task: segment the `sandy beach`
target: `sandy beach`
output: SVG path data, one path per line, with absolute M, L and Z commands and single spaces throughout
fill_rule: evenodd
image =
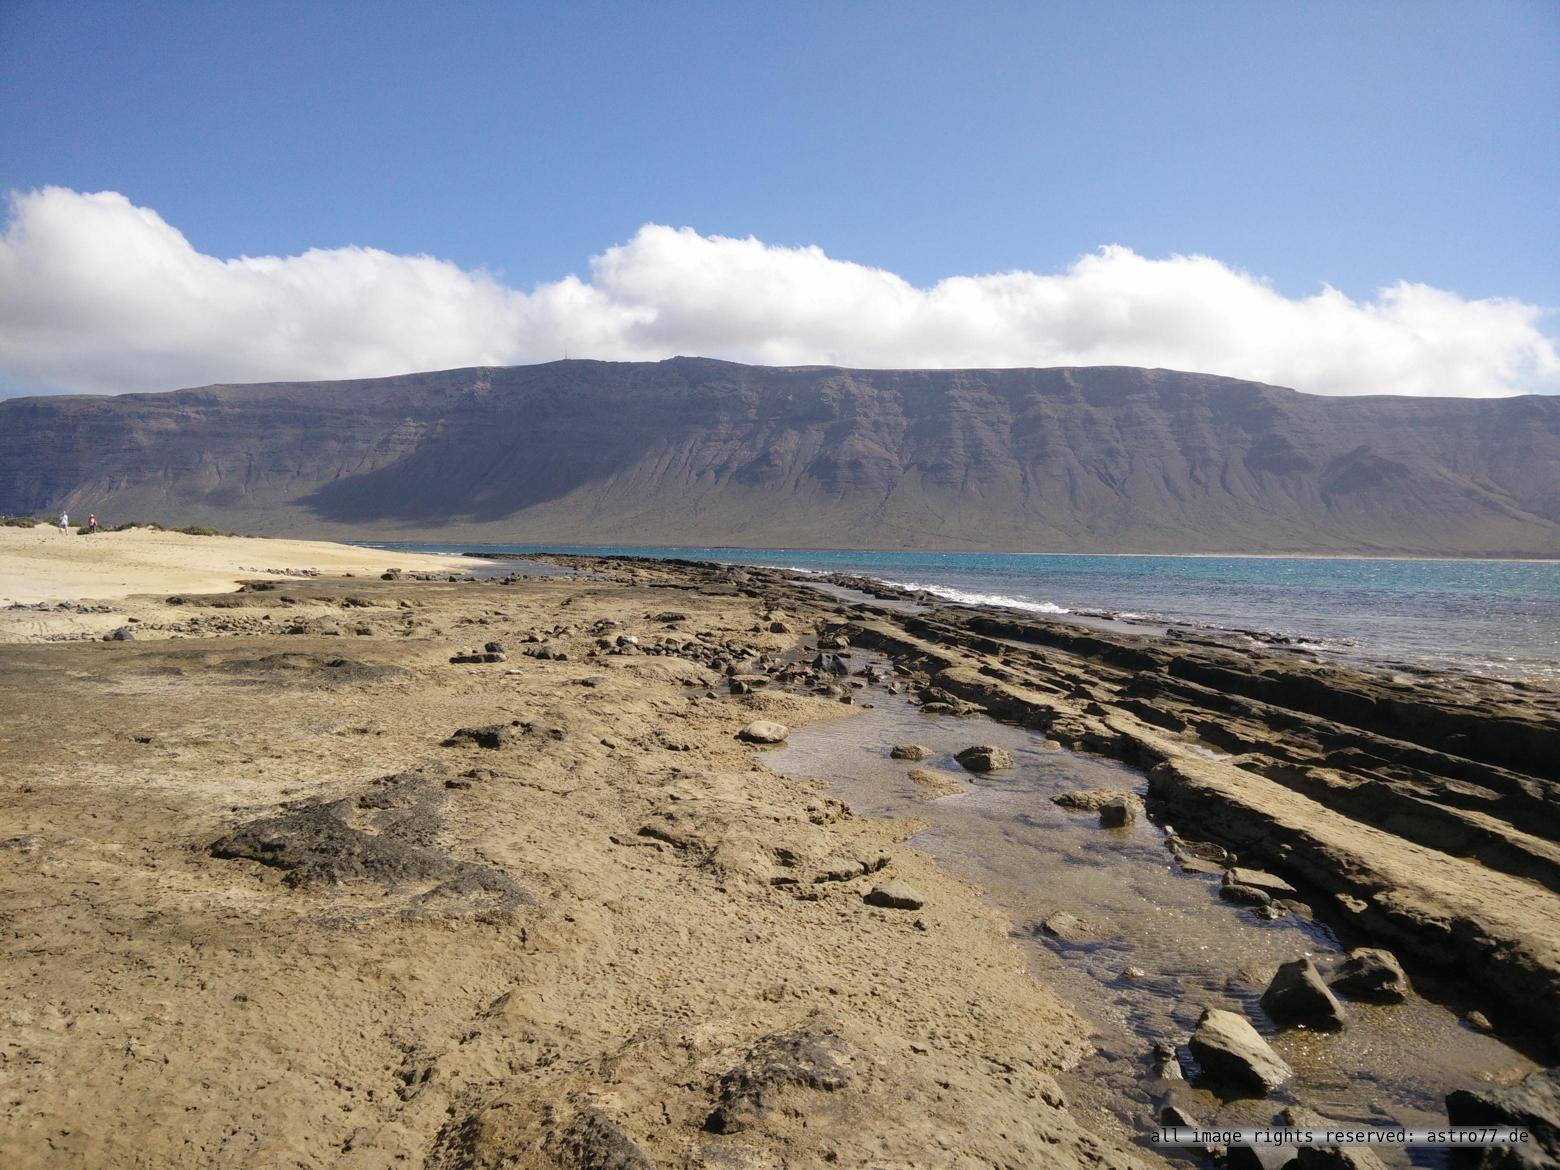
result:
M 385 552 L 335 543 L 252 537 L 206 536 L 142 528 L 77 536 L 74 525 L 66 535 L 49 523 L 30 528 L 0 527 L 0 604 L 117 599 L 133 595 L 185 591 L 216 592 L 234 588 L 240 579 L 266 573 L 299 575 L 383 572 L 388 561 Z M 472 562 L 463 558 L 399 553 L 388 560 L 410 572 L 467 572 Z

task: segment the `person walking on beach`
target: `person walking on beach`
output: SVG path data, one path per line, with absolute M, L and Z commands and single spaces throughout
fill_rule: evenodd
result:
M 95 514 L 89 514 L 87 525 L 87 530 L 89 534 L 94 534 L 97 532 L 98 524 Z
M 62 511 L 58 519 L 58 527 L 61 534 L 66 534 L 68 529 L 69 523 L 68 513 Z

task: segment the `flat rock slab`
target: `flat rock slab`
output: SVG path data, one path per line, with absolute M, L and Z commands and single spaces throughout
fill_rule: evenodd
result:
M 932 800 L 965 792 L 965 788 L 959 777 L 953 774 L 929 768 L 914 768 L 909 771 L 908 776 L 917 789 L 916 795 L 918 799 Z
M 1226 884 L 1243 886 L 1261 890 L 1273 897 L 1293 897 L 1299 892 L 1285 880 L 1265 871 L 1243 867 L 1233 867 L 1226 871 Z
M 1190 1050 L 1210 1080 L 1230 1087 L 1264 1096 L 1294 1075 L 1291 1067 L 1278 1056 L 1244 1016 L 1222 1009 L 1206 1009 L 1189 1043 Z

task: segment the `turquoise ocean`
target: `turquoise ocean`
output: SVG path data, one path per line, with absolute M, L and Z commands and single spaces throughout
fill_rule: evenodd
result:
M 1461 670 L 1494 677 L 1560 683 L 1560 562 L 1357 558 L 1084 555 L 664 547 L 612 547 L 391 543 L 375 546 L 409 551 L 525 554 L 543 552 L 670 557 L 795 569 L 813 573 L 850 573 L 931 592 L 953 601 L 1010 606 L 1021 611 L 1089 619 L 1117 617 L 1151 626 L 1198 626 L 1296 639 L 1309 649 L 1378 665 Z

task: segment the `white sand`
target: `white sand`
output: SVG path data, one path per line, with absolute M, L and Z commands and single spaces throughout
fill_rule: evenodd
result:
M 40 526 L 30 529 L 0 527 L 0 605 L 46 601 L 100 601 L 144 594 L 231 591 L 241 579 L 267 575 L 267 570 L 316 570 L 323 575 L 380 573 L 391 567 L 414 571 L 468 572 L 475 564 L 470 558 L 392 552 L 325 542 L 247 537 L 198 536 L 141 529 L 87 536 L 62 535 L 55 526 Z

